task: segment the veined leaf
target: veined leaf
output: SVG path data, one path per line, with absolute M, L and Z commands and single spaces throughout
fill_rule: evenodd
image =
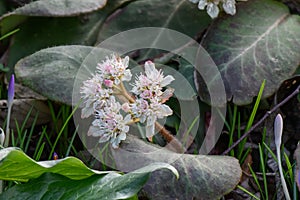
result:
M 18 8 L 12 12 L 0 17 L 0 33 L 5 34 L 17 25 L 24 21 L 29 16 L 36 16 L 53 17 L 57 16 L 59 17 L 70 16 L 74 16 L 82 14 L 87 13 L 103 8 L 106 4 L 107 0 L 83 0 L 85 1 L 77 0 L 37 0 L 39 1 L 34 1 L 19 8 Z
M 18 79 L 24 84 L 41 94 L 55 101 L 62 102 L 71 105 L 72 103 L 72 90 L 77 71 L 88 54 L 92 51 L 93 47 L 81 46 L 63 46 L 45 49 L 44 49 L 21 60 L 16 64 L 15 68 L 15 72 Z
M 147 181 L 151 173 L 157 170 L 164 169 L 169 169 L 178 178 L 178 173 L 176 169 L 170 165 L 165 163 L 154 163 L 137 170 L 124 175 L 110 171 L 98 171 L 87 168 L 78 158 L 68 157 L 63 159 L 50 161 L 37 162 L 31 159 L 18 148 L 8 148 L 0 150 L 0 179 L 4 180 L 27 181 L 27 183 L 19 184 L 12 187 L 0 195 L 0 199 L 71 199 L 105 199 L 109 200 L 118 199 L 137 199 L 134 197 Z
M 264 92 L 263 97 L 267 97 L 273 94 L 283 81 L 291 76 L 297 68 L 300 62 L 300 17 L 296 15 L 291 15 L 287 7 L 281 3 L 271 0 L 250 0 L 252 1 L 242 2 L 237 7 L 238 13 L 234 16 L 226 16 L 218 18 L 210 28 L 202 44 L 211 56 L 217 65 L 221 73 L 226 88 L 227 98 L 230 101 L 233 97 L 233 102 L 237 104 L 247 104 L 251 102 L 253 97 L 257 94 L 261 84 L 264 79 L 266 80 L 266 86 Z M 205 101 L 209 102 L 207 95 L 199 93 Z M 199 91 L 203 91 L 201 82 Z

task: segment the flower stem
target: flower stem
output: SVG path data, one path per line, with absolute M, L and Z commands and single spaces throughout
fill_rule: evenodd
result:
M 130 103 L 134 103 L 135 101 L 135 99 L 129 94 L 124 85 L 122 81 L 120 84 L 120 89 L 122 94 Z
M 11 102 L 8 106 L 7 122 L 6 123 L 6 133 L 5 131 L 6 137 L 4 138 L 6 138 L 4 143 L 4 147 L 8 147 L 9 143 L 10 135 L 10 128 L 9 130 L 10 125 L 11 111 L 12 107 L 12 103 Z
M 174 146 L 170 147 L 178 152 L 184 152 L 185 150 L 185 149 L 181 143 L 163 126 L 160 123 L 156 122 L 155 121 L 155 126 L 156 128 L 159 132 L 164 138 L 167 142 L 168 143 L 173 143 L 173 145 Z M 121 93 L 130 103 L 134 103 L 135 101 L 135 99 L 129 94 L 124 85 L 122 81 L 120 84 L 120 88 L 115 88 L 118 89 Z M 136 120 L 133 122 L 137 122 L 140 120 Z
M 163 126 L 159 123 L 157 122 L 155 122 L 155 126 L 156 128 L 159 132 L 169 144 L 173 144 L 172 145 L 170 148 L 171 150 L 175 150 L 179 153 L 184 153 L 186 149 L 185 148 L 177 139 L 177 138 L 173 136 L 175 135 L 173 135 Z

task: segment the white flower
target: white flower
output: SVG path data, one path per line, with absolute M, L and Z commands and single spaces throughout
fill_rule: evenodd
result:
M 223 3 L 223 8 L 226 13 L 232 15 L 236 14 L 236 9 L 235 2 L 236 4 L 235 0 L 224 0 Z
M 131 109 L 132 113 L 135 118 L 139 118 L 141 123 L 146 122 L 146 136 L 149 137 L 153 136 L 155 133 L 155 124 L 156 120 L 167 116 L 172 115 L 172 111 L 168 106 L 163 104 L 166 100 L 172 96 L 174 90 L 169 89 L 165 90 L 166 92 L 163 91 L 163 87 L 167 86 L 174 80 L 173 76 L 169 75 L 165 77 L 164 76 L 161 70 L 157 70 L 153 62 L 147 61 L 144 66 L 145 68 L 145 75 L 141 74 L 137 78 L 133 87 L 132 92 L 136 95 L 136 99 L 134 103 L 130 104 Z
M 80 92 L 84 101 L 84 106 L 82 109 L 82 118 L 86 118 L 94 114 L 95 119 L 87 132 L 88 136 L 98 137 L 99 138 L 98 142 L 101 143 L 109 141 L 114 149 L 119 146 L 120 142 L 126 139 L 126 135 L 129 131 L 129 124 L 136 120 L 146 124 L 146 136 L 149 137 L 153 136 L 155 132 L 155 126 L 156 120 L 167 116 L 172 115 L 172 111 L 168 106 L 164 104 L 173 94 L 174 90 L 171 88 L 163 89 L 174 80 L 173 76 L 164 76 L 161 70 L 157 70 L 151 61 L 145 62 L 145 74 L 140 74 L 136 79 L 131 91 L 135 94 L 135 98 L 127 99 L 130 102 L 126 102 L 121 105 L 113 95 L 115 91 L 115 86 L 119 85 L 122 81 L 130 81 L 132 76 L 130 70 L 128 69 L 129 59 L 128 57 L 122 58 L 113 54 L 111 57 L 107 57 L 106 60 L 98 64 L 96 74 L 84 82 Z M 128 92 L 122 87 L 118 87 L 118 96 Z M 121 110 L 128 114 L 124 117 L 121 113 Z
M 158 71 L 155 67 L 154 63 L 150 61 L 147 61 L 145 64 L 145 73 L 148 79 L 152 82 L 157 84 L 161 87 L 164 87 L 171 83 L 174 79 L 173 77 L 169 75 L 165 77 L 164 77 L 162 72 L 161 71 L 161 70 Z
M 218 5 L 214 4 L 216 3 L 209 2 L 207 5 L 207 12 L 210 17 L 214 19 L 215 18 L 217 17 L 219 13 L 219 9 Z
M 98 73 L 101 74 L 104 80 L 110 80 L 114 82 L 114 84 L 119 85 L 121 81 L 130 81 L 132 76 L 130 71 L 131 70 L 127 69 L 129 62 L 129 57 L 127 56 L 123 59 L 120 57 L 114 54 L 110 56 L 112 57 L 107 57 L 106 60 L 101 63 L 98 63 L 97 70 L 98 68 Z
M 205 9 L 205 5 L 206 7 L 208 3 L 207 4 L 207 0 L 200 0 L 198 4 L 198 7 L 200 10 L 204 10 Z
M 129 130 L 129 126 L 127 125 L 131 120 L 131 115 L 127 115 L 124 119 L 123 117 L 120 113 L 121 106 L 119 102 L 116 102 L 115 98 L 112 96 L 109 100 L 107 106 L 100 110 L 95 114 L 96 119 L 93 122 L 91 127 L 89 128 L 88 133 L 89 136 L 99 137 L 99 143 L 103 143 L 109 141 L 112 143 L 113 148 L 117 148 L 119 144 L 121 141 L 126 139 L 126 134 L 127 134 Z
M 164 76 L 161 70 L 158 71 L 155 67 L 154 63 L 150 62 L 152 61 L 147 61 L 144 66 L 145 68 L 145 72 L 146 76 L 141 74 L 140 75 L 136 80 L 134 86 L 133 84 L 132 92 L 137 95 L 143 94 L 144 96 L 149 98 L 152 96 L 158 96 L 162 94 L 162 88 L 168 85 L 174 80 L 174 76 L 169 75 L 165 77 Z
M 233 15 L 236 13 L 236 8 L 235 4 L 236 4 L 235 0 L 188 0 L 191 2 L 195 4 L 198 3 L 198 9 L 200 10 L 204 10 L 206 6 L 206 8 L 208 15 L 212 18 L 216 18 L 218 15 L 220 11 L 220 9 L 218 6 L 220 1 L 222 3 L 224 11 L 228 14 Z
M 101 107 L 102 107 L 105 102 L 105 100 L 109 98 L 111 95 L 113 91 L 110 89 L 103 88 L 102 85 L 103 80 L 102 79 L 98 74 L 94 75 L 93 76 L 93 77 L 89 79 L 84 82 L 80 92 L 84 101 L 85 106 L 82 110 L 82 118 L 86 118 L 90 116 L 94 113 L 96 108 Z
M 146 136 L 149 137 L 153 136 L 155 133 L 155 123 L 158 117 L 160 119 L 162 118 L 173 114 L 173 112 L 170 108 L 170 107 L 166 105 L 156 101 L 155 103 L 155 101 L 151 103 L 150 104 L 148 111 L 145 113 L 146 121 Z

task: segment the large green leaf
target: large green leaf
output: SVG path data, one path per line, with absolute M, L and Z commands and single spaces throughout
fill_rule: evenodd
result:
M 16 15 L 37 16 L 72 16 L 90 12 L 97 10 L 105 6 L 107 1 L 108 0 L 87 0 L 83 1 L 79 0 L 37 0 L 39 1 L 34 1 L 28 4 L 25 4 L 24 6 L 17 9 L 13 12 Z
M 77 71 L 88 54 L 92 51 L 93 47 L 79 46 L 73 45 L 75 46 L 63 46 L 45 49 L 44 49 L 21 60 L 16 64 L 15 71 L 17 77 L 19 81 L 28 86 L 39 93 L 55 101 L 62 102 L 71 105 L 72 103 L 72 89 L 76 75 Z
M 252 1 L 243 2 L 238 5 L 238 11 L 236 15 L 232 17 L 227 15 L 216 20 L 210 28 L 202 44 L 211 56 L 217 65 L 220 71 L 225 84 L 228 100 L 233 98 L 233 102 L 237 104 L 247 104 L 251 102 L 253 97 L 257 95 L 258 91 L 263 80 L 266 79 L 266 85 L 263 96 L 266 97 L 272 95 L 280 85 L 282 81 L 286 79 L 293 74 L 300 62 L 300 17 L 296 15 L 291 15 L 287 7 L 279 2 L 268 0 L 250 0 Z M 201 91 L 200 94 L 204 100 L 209 102 L 209 97 Z M 200 82 L 200 91 L 204 90 Z
M 123 4 L 133 0 L 110 0 L 104 8 L 98 11 L 88 14 L 72 17 L 55 17 L 57 18 L 49 17 L 30 17 L 23 23 L 19 27 L 19 31 L 13 37 L 9 50 L 9 55 L 7 59 L 7 64 L 9 68 L 12 68 L 18 60 L 42 49 L 53 46 L 66 45 L 75 45 L 77 44 L 94 46 L 100 28 L 105 20 L 112 12 Z M 25 17 L 23 16 L 13 16 L 16 17 Z M 11 27 L 12 23 L 9 24 Z M 1 27 L 1 20 L 0 25 Z
M 168 164 L 162 163 L 153 163 L 153 164 L 124 175 L 123 176 L 115 172 L 105 171 L 101 172 L 87 168 L 80 160 L 70 157 L 64 159 L 52 161 L 35 162 L 17 148 L 8 148 L 0 150 L 0 179 L 5 180 L 25 181 L 29 180 L 28 183 L 16 185 L 0 195 L 0 199 L 109 199 L 127 199 L 134 196 L 142 187 L 147 181 L 151 172 L 161 169 L 169 169 L 178 177 L 178 173 L 175 168 Z
M 7 64 L 11 69 L 16 63 L 16 62 L 22 58 L 40 50 L 48 47 L 68 44 L 73 45 L 79 44 L 86 45 L 92 45 L 95 43 L 97 32 L 99 28 L 106 16 L 103 11 L 107 9 L 103 9 L 103 10 L 87 15 L 84 17 L 77 17 L 55 18 L 34 17 L 30 18 L 25 22 L 19 26 L 20 31 L 13 36 L 13 41 L 9 48 L 9 55 L 7 59 Z
M 72 179 L 77 180 L 87 178 L 95 174 L 106 174 L 109 172 L 103 172 L 92 170 L 87 167 L 78 159 L 73 157 L 69 157 L 62 159 L 50 161 L 45 161 L 37 162 L 28 157 L 24 152 L 17 148 L 9 147 L 11 148 L 0 149 L 0 180 L 27 181 L 34 178 L 38 178 L 42 174 L 48 172 L 57 173 Z
M 114 16 L 107 20 L 107 22 L 102 28 L 99 34 L 99 42 L 111 36 L 119 33 L 123 31 L 129 30 L 134 28 L 149 27 L 161 27 L 173 29 L 193 37 L 198 33 L 204 30 L 208 25 L 211 21 L 207 14 L 198 10 L 196 6 L 188 1 L 184 0 L 171 0 L 167 1 L 153 0 L 139 0 L 131 3 L 122 9 L 122 12 L 117 12 Z
M 39 1 L 34 1 L 19 8 L 12 12 L 5 15 L 0 18 L 0 34 L 5 34 L 6 33 L 26 19 L 29 16 L 36 16 L 53 17 L 57 16 L 59 17 L 70 16 L 74 16 L 82 14 L 87 13 L 100 9 L 106 5 L 107 0 L 87 0 L 83 1 L 79 0 L 37 0 Z
M 195 5 L 186 0 L 171 0 L 167 1 L 155 0 L 138 0 L 140 1 L 135 1 L 123 8 L 121 12 L 116 12 L 113 16 L 108 19 L 101 29 L 99 33 L 98 42 L 101 42 L 106 39 L 113 35 L 117 34 L 121 32 L 136 28 L 149 27 L 159 27 L 172 29 L 178 31 L 191 37 L 195 37 L 197 34 L 202 32 L 208 26 L 211 21 L 208 15 L 204 12 L 198 10 Z M 149 57 L 145 56 L 145 59 L 149 59 Z M 148 56 L 151 53 L 147 52 Z M 145 36 L 148 34 L 145 32 Z
M 107 154 L 112 156 L 118 169 L 124 171 L 128 171 L 145 166 L 154 162 L 166 162 L 171 163 L 178 171 L 180 176 L 179 180 L 176 180 L 171 173 L 161 172 L 155 172 L 153 174 L 144 188 L 146 195 L 151 199 L 162 199 L 166 200 L 181 199 L 218 199 L 233 190 L 239 182 L 242 172 L 238 160 L 233 157 L 225 156 L 198 155 L 184 154 L 176 153 L 149 143 L 130 135 L 127 135 L 126 141 L 122 142 L 119 150 L 110 149 L 111 152 L 102 153 L 105 155 Z M 91 149 L 90 152 L 94 151 L 95 155 L 99 155 L 95 149 Z M 103 161 L 108 163 L 110 158 L 106 158 L 108 159 Z

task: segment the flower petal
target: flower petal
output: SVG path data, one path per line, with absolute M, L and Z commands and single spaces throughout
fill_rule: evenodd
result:
M 226 13 L 232 15 L 234 15 L 236 13 L 236 9 L 235 2 L 236 4 L 235 0 L 224 0 L 223 4 L 223 8 Z
M 125 68 L 127 68 L 129 64 L 129 56 L 126 56 L 123 60 L 123 64 Z
M 160 106 L 160 111 L 161 111 L 159 116 L 158 117 L 160 118 L 174 114 L 173 113 L 172 109 L 167 105 L 163 104 L 161 105 Z
M 155 75 L 155 74 L 159 74 L 158 70 L 156 69 L 154 63 L 151 61 L 147 61 L 144 66 L 145 68 L 145 73 L 147 77 L 151 77 Z
M 209 2 L 211 3 L 208 3 L 207 8 L 207 12 L 210 17 L 214 19 L 215 18 L 217 17 L 219 13 L 219 9 L 217 5 L 213 3 Z
M 126 134 L 124 133 L 122 133 L 117 137 L 121 140 L 125 140 L 126 138 Z
M 99 143 L 104 143 L 108 141 L 109 141 L 109 140 L 111 136 L 110 134 L 103 134 L 101 138 L 100 136 Z
M 146 126 L 146 136 L 147 138 L 151 137 L 155 135 L 155 125 L 153 124 L 154 125 Z
M 87 118 L 93 114 L 94 114 L 94 108 L 92 107 L 84 107 L 82 110 L 81 114 L 81 118 Z
M 175 80 L 173 76 L 169 75 L 165 77 L 164 78 L 161 83 L 161 87 L 164 87 L 168 85 L 174 80 Z
M 204 10 L 204 9 L 207 4 L 207 0 L 200 0 L 198 4 L 198 9 L 203 10 Z

